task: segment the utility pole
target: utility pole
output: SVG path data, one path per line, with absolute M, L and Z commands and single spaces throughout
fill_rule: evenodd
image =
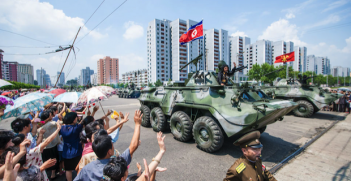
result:
M 60 77 L 66 63 L 71 51 L 73 47 L 77 37 L 81 29 L 81 27 L 79 27 L 79 29 L 73 42 L 68 54 L 62 68 L 57 80 L 54 87 L 56 87 L 56 85 L 58 81 L 59 77 Z

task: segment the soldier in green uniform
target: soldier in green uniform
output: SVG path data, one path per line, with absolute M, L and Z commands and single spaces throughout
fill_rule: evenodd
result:
M 226 66 L 226 64 L 221 67 L 218 67 L 221 69 L 219 73 L 218 74 L 218 81 L 222 86 L 226 86 L 228 82 L 228 77 L 229 77 L 233 75 L 234 75 L 236 68 L 236 64 L 237 63 L 233 62 L 234 67 L 231 72 L 230 70 L 229 72 L 229 68 L 227 64 Z
M 274 181 L 276 180 L 273 176 L 265 167 L 262 163 L 262 160 L 260 159 L 261 153 L 263 146 L 259 141 L 260 133 L 259 131 L 255 131 L 247 134 L 243 136 L 233 144 L 241 147 L 243 154 L 229 169 L 227 172 L 226 177 L 223 181 Z

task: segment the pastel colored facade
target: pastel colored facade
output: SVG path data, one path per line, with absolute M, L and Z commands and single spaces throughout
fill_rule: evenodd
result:
M 108 56 L 98 60 L 97 63 L 97 84 L 101 85 L 102 84 L 117 84 L 119 81 L 119 59 L 117 58 L 112 58 Z
M 16 62 L 11 62 L 3 61 L 2 68 L 2 78 L 5 80 L 14 81 L 18 81 L 19 76 L 18 69 L 18 63 Z
M 146 69 L 142 69 L 140 70 L 136 70 L 127 72 L 123 74 L 122 75 L 122 83 L 127 84 L 125 83 L 131 84 L 129 83 L 134 83 L 136 87 L 138 87 L 147 86 L 148 82 L 148 70 Z

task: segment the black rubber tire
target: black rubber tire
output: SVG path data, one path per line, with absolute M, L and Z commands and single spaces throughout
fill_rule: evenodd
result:
M 160 107 L 156 107 L 152 109 L 150 113 L 150 122 L 153 129 L 156 132 L 162 131 L 162 132 L 166 129 L 167 123 L 166 125 L 167 121 L 165 115 L 163 113 L 161 108 Z
M 258 130 L 260 133 L 261 134 L 266 130 L 267 126 L 265 126 L 263 127 L 258 129 Z
M 219 125 L 210 117 L 206 116 L 202 116 L 196 120 L 193 126 L 193 135 L 194 139 L 197 144 L 198 147 L 202 150 L 209 153 L 214 152 L 220 149 L 223 145 L 224 141 L 224 137 L 221 129 Z M 208 140 L 204 140 L 207 138 L 203 138 L 201 134 L 201 130 L 206 130 L 208 134 Z
M 180 141 L 185 142 L 191 139 L 192 137 L 192 132 L 193 124 L 190 118 L 187 114 L 182 111 L 178 111 L 173 114 L 172 115 L 170 119 L 170 129 L 175 139 Z M 177 129 L 177 124 L 179 125 Z
M 141 125 L 145 127 L 149 127 L 151 126 L 150 119 L 150 111 L 149 107 L 145 106 L 147 105 L 143 105 L 140 107 L 140 111 L 141 111 L 143 115 L 141 123 Z
M 298 105 L 298 107 L 293 110 L 295 116 L 304 117 L 309 118 L 307 117 L 311 117 L 314 113 L 314 109 L 313 105 L 309 102 L 304 100 L 299 100 L 301 101 L 297 101 Z M 303 107 L 307 110 L 304 112 L 299 111 L 299 107 L 300 108 Z

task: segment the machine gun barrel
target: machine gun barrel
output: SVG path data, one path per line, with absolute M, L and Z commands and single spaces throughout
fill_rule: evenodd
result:
M 272 73 L 278 72 L 286 68 L 284 67 L 279 69 L 278 69 L 274 71 L 268 73 L 262 76 L 262 77 L 268 75 Z
M 236 67 L 235 72 L 236 72 L 240 71 L 248 67 L 249 66 L 242 66 L 237 68 Z
M 194 59 L 185 65 L 181 68 L 178 70 L 180 71 L 189 65 L 189 64 L 194 63 L 195 66 L 197 66 L 198 61 L 203 58 L 202 57 L 203 54 L 201 54 Z

